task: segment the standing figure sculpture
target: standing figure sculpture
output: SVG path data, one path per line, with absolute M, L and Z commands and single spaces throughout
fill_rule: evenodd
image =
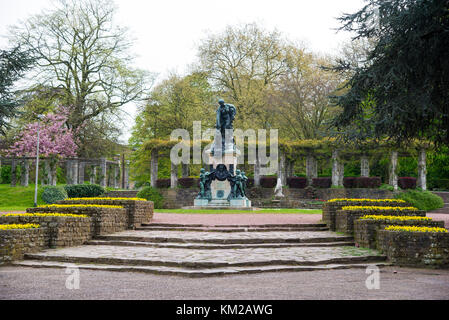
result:
M 241 171 L 237 169 L 236 172 L 235 178 L 235 182 L 233 186 L 233 194 L 234 198 L 244 198 L 245 196 L 243 182 L 244 184 L 244 179 L 242 175 L 241 176 Z
M 210 187 L 211 181 L 210 173 L 206 172 L 204 168 L 201 168 L 200 173 L 200 191 L 197 197 L 197 199 L 206 199 L 210 200 L 212 198 L 211 193 Z
M 225 136 L 226 129 L 233 129 L 233 122 L 235 118 L 236 113 L 236 109 L 234 105 L 230 104 L 226 104 L 223 99 L 219 99 L 219 106 L 217 110 L 216 119 L 216 129 L 220 131 L 222 144 L 222 150 L 225 150 L 225 142 L 226 134 Z

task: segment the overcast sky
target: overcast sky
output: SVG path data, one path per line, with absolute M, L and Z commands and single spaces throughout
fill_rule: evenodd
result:
M 345 32 L 336 33 L 335 29 L 339 26 L 336 18 L 342 14 L 355 12 L 363 6 L 364 0 L 222 0 L 114 0 L 118 8 L 116 19 L 118 24 L 128 27 L 136 40 L 133 53 L 137 55 L 136 66 L 158 74 L 159 81 L 170 71 L 185 72 L 188 65 L 195 61 L 197 44 L 205 35 L 222 31 L 225 26 L 255 22 L 270 30 L 276 28 L 291 40 L 303 41 L 312 50 L 316 52 L 335 54 L 342 43 L 349 40 L 351 35 Z M 17 24 L 31 15 L 52 7 L 52 0 L 0 0 L 0 36 L 5 36 L 9 25 Z M 130 117 L 122 140 L 127 140 L 133 122 Z M 135 105 L 127 105 L 126 109 L 133 117 L 135 113 Z M 0 46 L 3 47 L 8 43 L 4 38 L 0 38 Z

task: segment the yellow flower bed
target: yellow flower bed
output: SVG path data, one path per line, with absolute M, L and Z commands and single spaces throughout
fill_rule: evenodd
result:
M 4 230 L 23 229 L 31 229 L 38 228 L 41 226 L 38 224 L 0 224 L 0 230 Z
M 331 203 L 334 202 L 343 202 L 341 201 L 348 202 L 392 202 L 403 203 L 407 202 L 401 199 L 362 199 L 344 198 L 335 198 L 337 199 L 332 199 L 327 201 Z
M 342 207 L 342 210 L 353 211 L 368 211 L 372 210 L 387 211 L 417 211 L 418 209 L 414 207 L 399 207 L 379 206 L 346 206 Z
M 86 204 L 51 204 L 47 205 L 40 205 L 37 207 L 43 208 L 47 208 L 52 207 L 57 208 L 61 208 L 80 207 L 90 207 L 109 208 L 123 208 L 123 206 L 111 205 L 104 205 Z
M 410 226 L 389 226 L 384 229 L 390 231 L 395 231 L 414 232 L 437 232 L 446 233 L 449 231 L 448 230 L 444 228 L 434 227 L 428 227 Z
M 146 199 L 142 198 L 133 198 L 115 197 L 93 197 L 89 198 L 69 198 L 65 200 L 72 200 L 76 201 L 81 200 L 126 200 L 143 201 L 147 201 Z
M 5 214 L 1 216 L 10 217 L 16 216 L 21 217 L 19 216 L 28 217 L 54 217 L 52 216 L 61 217 L 67 217 L 84 218 L 88 218 L 88 216 L 86 215 L 69 214 L 68 212 L 67 214 L 61 213 L 30 213 L 16 214 L 12 213 L 14 214 Z
M 360 218 L 360 219 L 365 220 L 385 220 L 404 221 L 411 221 L 409 220 L 418 221 L 430 221 L 433 219 L 428 217 L 407 216 L 399 216 L 379 215 L 365 215 Z

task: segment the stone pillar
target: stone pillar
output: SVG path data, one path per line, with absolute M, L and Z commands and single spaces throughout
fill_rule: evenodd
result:
M 114 166 L 114 188 L 118 189 L 119 188 L 120 174 L 120 169 L 119 164 L 120 166 L 119 162 L 118 164 Z
M 90 175 L 89 180 L 90 184 L 96 184 L 97 167 L 95 165 L 91 165 Z
M 151 152 L 151 180 L 150 182 L 151 186 L 155 188 L 156 187 L 156 183 L 158 176 L 158 151 L 157 149 L 153 149 Z
M 16 160 L 17 159 L 13 158 L 11 160 L 11 187 L 15 187 L 17 182 L 16 169 Z
M 186 164 L 182 163 L 181 167 L 182 173 L 182 177 L 185 178 L 189 177 L 190 173 L 190 171 L 189 164 Z
M 343 186 L 344 174 L 344 162 L 340 161 L 339 164 L 339 171 L 338 186 Z
M 68 185 L 73 184 L 72 171 L 72 161 L 70 160 L 66 160 L 65 164 L 66 172 L 66 182 Z
M 367 156 L 362 156 L 361 159 L 361 177 L 369 177 L 370 175 L 370 173 L 369 160 Z
M 316 158 L 312 155 L 307 155 L 306 160 L 306 176 L 308 181 L 308 185 L 311 186 L 312 184 L 313 178 L 317 178 L 318 174 L 317 173 L 317 162 Z
M 44 174 L 41 183 L 43 185 L 51 185 L 52 178 L 51 174 L 51 170 L 49 160 L 44 160 L 43 162 Z
M 129 160 L 127 160 L 124 168 L 124 179 L 125 189 L 129 190 L 128 189 L 130 188 L 129 183 Z
M 333 150 L 332 155 L 332 159 L 333 163 L 332 164 L 332 186 L 339 186 L 340 178 L 340 172 L 341 166 L 339 163 L 338 155 L 338 151 L 337 150 Z
M 85 178 L 85 164 L 86 166 L 85 162 L 79 162 L 79 176 L 78 174 L 79 178 L 78 183 L 80 184 L 84 184 Z
M 254 187 L 260 187 L 260 162 L 258 157 L 256 154 L 256 163 L 254 165 Z
M 100 161 L 101 174 L 100 181 L 100 185 L 103 187 L 107 187 L 107 167 L 106 158 L 102 157 Z
M 171 162 L 170 177 L 171 181 L 170 188 L 172 189 L 177 188 L 178 184 L 178 166 L 172 163 Z
M 398 190 L 398 181 L 397 170 L 398 156 L 398 152 L 396 151 L 392 151 L 390 157 L 389 176 L 389 184 L 394 187 L 394 190 Z
M 426 177 L 427 172 L 426 163 L 426 151 L 425 149 L 421 149 L 420 151 L 419 149 L 418 160 L 418 170 L 417 187 L 422 189 L 423 191 L 427 190 Z
M 73 184 L 79 184 L 79 160 L 75 159 L 72 163 L 72 178 Z
M 29 164 L 29 160 L 28 160 L 24 158 L 22 161 L 21 172 L 21 186 L 25 186 L 25 187 L 29 185 L 29 168 L 30 168 Z
M 280 155 L 279 159 L 278 172 L 278 180 L 280 177 L 282 186 L 284 186 L 287 184 L 286 170 L 285 171 L 286 163 L 285 154 L 281 152 Z

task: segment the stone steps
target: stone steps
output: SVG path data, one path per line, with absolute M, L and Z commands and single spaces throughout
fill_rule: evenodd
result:
M 354 241 L 319 242 L 315 243 L 279 243 L 241 244 L 226 244 L 204 243 L 200 244 L 196 243 L 164 243 L 166 242 L 158 243 L 131 241 L 117 241 L 111 240 L 107 241 L 103 240 L 92 240 L 87 243 L 87 245 L 99 245 L 122 246 L 130 246 L 151 247 L 164 248 L 187 249 L 231 249 L 254 248 L 274 248 L 297 247 L 326 247 L 349 246 L 353 246 L 355 245 Z
M 156 267 L 148 266 L 122 265 L 94 264 L 89 264 L 71 263 L 55 261 L 29 260 L 15 262 L 14 265 L 25 267 L 46 268 L 64 268 L 76 266 L 80 269 L 104 271 L 139 272 L 162 275 L 173 275 L 189 277 L 205 277 L 229 275 L 258 273 L 271 272 L 289 272 L 306 271 L 329 270 L 355 268 L 361 268 L 365 269 L 369 266 L 376 265 L 380 267 L 391 265 L 385 262 L 365 263 L 331 264 L 325 264 L 309 266 L 294 266 L 276 265 L 252 267 L 230 267 L 199 269 L 191 269 L 179 267 L 168 267 L 160 266 Z
M 273 228 L 292 228 L 315 227 L 326 227 L 327 225 L 323 223 L 313 224 L 272 224 L 250 225 L 247 224 L 243 225 L 215 225 L 193 224 L 184 224 L 162 223 L 153 223 L 149 224 L 142 224 L 142 227 L 186 227 L 209 228 L 252 228 L 256 229 Z
M 228 227 L 179 227 L 171 226 L 173 227 L 157 226 L 146 226 L 137 228 L 134 230 L 146 231 L 144 230 L 151 231 L 149 230 L 158 231 L 193 231 L 216 232 L 260 232 L 283 231 L 326 231 L 330 229 L 327 227 L 263 227 L 265 228 L 245 227 L 236 228 Z

